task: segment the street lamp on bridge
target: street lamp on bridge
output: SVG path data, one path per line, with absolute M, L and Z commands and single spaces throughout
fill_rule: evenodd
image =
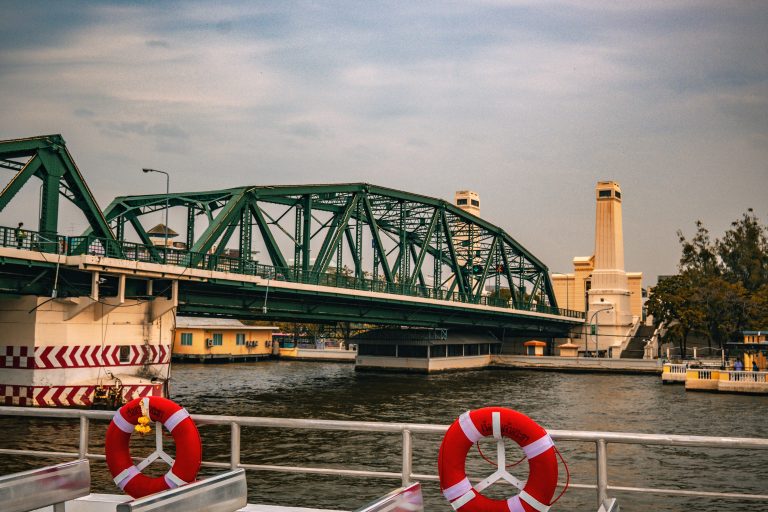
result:
M 166 176 L 166 183 L 165 206 L 164 247 L 164 263 L 167 263 L 168 232 L 168 221 L 169 199 L 169 174 L 165 171 L 148 168 L 144 168 L 141 170 L 145 173 L 149 173 L 151 172 L 163 174 Z

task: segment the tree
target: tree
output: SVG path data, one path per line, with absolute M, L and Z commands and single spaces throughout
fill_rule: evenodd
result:
M 768 237 L 766 237 L 766 228 L 760 225 L 752 209 L 749 209 L 740 220 L 732 222 L 730 229 L 726 232 L 722 240 L 716 242 L 717 252 L 722 262 L 723 273 L 730 282 L 740 282 L 745 289 L 752 293 L 768 283 Z
M 670 336 L 678 340 L 684 353 L 689 335 L 694 332 L 707 335 L 709 345 L 722 348 L 727 341 L 735 341 L 743 329 L 764 329 L 768 324 L 768 229 L 760 223 L 751 208 L 739 220 L 734 221 L 721 239 L 712 240 L 708 231 L 701 221 L 696 222 L 696 234 L 689 240 L 678 230 L 678 237 L 681 244 L 681 255 L 678 275 L 661 280 L 649 298 L 648 310 L 658 322 L 665 322 L 670 328 Z
M 647 303 L 648 312 L 653 316 L 657 324 L 663 322 L 668 326 L 667 336 L 674 341 L 678 341 L 682 355 L 686 355 L 688 337 L 692 331 L 702 324 L 705 314 L 700 302 L 694 298 L 696 284 L 691 278 L 691 274 L 679 274 L 659 281 Z
M 709 276 L 720 274 L 720 266 L 717 259 L 716 246 L 711 242 L 708 230 L 704 226 L 700 220 L 696 222 L 697 231 L 694 237 L 690 240 L 686 239 L 681 230 L 677 232 L 679 241 L 682 247 L 682 255 L 678 266 L 681 272 L 690 271 Z

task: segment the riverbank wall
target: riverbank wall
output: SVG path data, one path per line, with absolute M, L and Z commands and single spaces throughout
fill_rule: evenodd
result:
M 294 351 L 288 352 L 281 350 L 278 359 L 287 360 L 315 361 L 318 362 L 338 362 L 355 363 L 357 352 L 353 350 L 335 349 L 315 349 L 299 348 Z
M 660 375 L 662 371 L 662 365 L 660 360 L 629 359 L 599 358 L 581 358 L 550 356 L 543 357 L 515 355 L 493 355 L 488 368 L 495 369 L 507 369 L 512 368 L 532 370 L 564 371 L 569 372 L 639 374 Z

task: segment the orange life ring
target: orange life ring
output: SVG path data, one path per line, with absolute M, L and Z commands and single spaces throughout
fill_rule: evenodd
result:
M 107 464 L 117 486 L 131 496 L 137 498 L 193 482 L 201 465 L 202 457 L 202 447 L 199 433 L 188 412 L 173 401 L 160 397 L 154 396 L 134 399 L 116 411 L 106 433 L 105 450 Z M 173 465 L 165 475 L 152 478 L 141 473 L 142 463 L 138 467 L 134 464 L 129 451 L 129 441 L 140 416 L 142 416 L 142 402 L 152 421 L 160 421 L 172 433 L 176 447 L 176 459 L 174 460 L 160 450 L 146 459 L 151 462 L 153 455 L 158 454 L 156 458 L 160 458 Z
M 503 407 L 487 407 L 462 414 L 449 428 L 440 447 L 438 462 L 438 467 L 441 490 L 455 510 L 466 512 L 544 512 L 548 510 L 557 485 L 558 467 L 554 444 L 545 430 L 524 414 Z M 522 448 L 528 460 L 529 476 L 520 493 L 506 500 L 495 500 L 482 495 L 468 480 L 465 469 L 466 457 L 471 446 L 482 438 L 492 436 L 498 439 L 505 437 L 512 439 Z

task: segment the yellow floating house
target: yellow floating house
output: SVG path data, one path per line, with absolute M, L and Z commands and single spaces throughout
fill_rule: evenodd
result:
M 215 318 L 177 317 L 174 338 L 172 357 L 174 361 L 201 362 L 220 362 L 251 361 L 270 357 L 272 353 L 272 333 L 280 329 L 274 326 L 251 326 L 243 324 L 240 320 Z

